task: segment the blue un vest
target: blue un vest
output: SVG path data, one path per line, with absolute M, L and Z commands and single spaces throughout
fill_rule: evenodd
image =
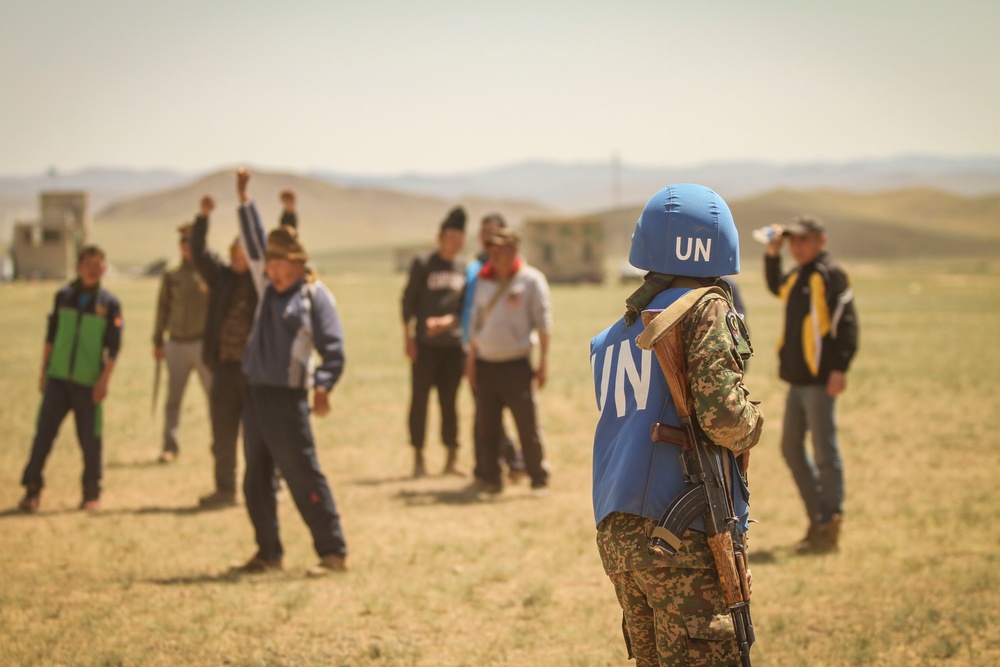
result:
M 658 422 L 676 426 L 680 424 L 665 378 L 653 353 L 636 347 L 635 338 L 644 330 L 641 318 L 627 328 L 622 318 L 591 340 L 591 359 L 597 404 L 601 413 L 595 433 L 593 461 L 593 500 L 596 525 L 613 512 L 623 512 L 658 521 L 671 502 L 687 489 L 680 463 L 680 448 L 671 444 L 651 442 L 650 435 L 651 424 Z M 723 449 L 730 458 L 735 509 L 745 531 L 748 514 L 746 487 L 738 474 L 733 453 Z M 690 290 L 683 288 L 671 288 L 657 295 L 647 307 L 651 310 L 665 309 Z M 690 527 L 704 532 L 703 519 L 699 518 Z

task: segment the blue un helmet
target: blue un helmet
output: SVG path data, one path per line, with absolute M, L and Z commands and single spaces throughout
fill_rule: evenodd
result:
M 719 195 L 707 187 L 691 184 L 677 184 L 668 186 L 658 192 L 648 201 L 641 214 L 632 237 L 629 261 L 636 268 L 665 274 L 698 277 L 715 277 L 736 274 L 740 271 L 738 234 L 730 208 Z

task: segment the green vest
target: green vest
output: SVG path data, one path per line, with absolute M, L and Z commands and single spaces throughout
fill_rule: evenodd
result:
M 106 316 L 82 311 L 76 308 L 60 306 L 55 314 L 57 329 L 47 370 L 48 377 L 69 381 L 86 386 L 93 386 L 99 378 L 103 367 L 104 336 L 107 326 Z

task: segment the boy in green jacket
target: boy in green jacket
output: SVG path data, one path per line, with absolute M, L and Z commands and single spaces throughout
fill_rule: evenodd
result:
M 37 512 L 44 483 L 42 471 L 62 421 L 70 410 L 74 412 L 77 432 L 84 459 L 82 510 L 99 510 L 102 473 L 102 405 L 120 347 L 123 324 L 120 303 L 115 296 L 99 286 L 107 267 L 104 252 L 98 246 L 87 245 L 78 254 L 77 279 L 57 292 L 53 310 L 49 315 L 40 382 L 43 396 L 30 458 L 21 479 L 27 491 L 18 508 L 25 512 Z

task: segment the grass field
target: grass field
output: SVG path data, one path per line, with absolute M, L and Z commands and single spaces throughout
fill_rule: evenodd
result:
M 582 667 L 628 665 L 619 631 L 621 614 L 597 556 L 590 502 L 591 439 L 596 417 L 587 349 L 588 338 L 620 315 L 629 286 L 554 287 L 555 324 L 550 379 L 539 400 L 553 474 L 551 495 L 533 499 L 524 486 L 508 488 L 497 500 L 478 502 L 461 491 L 467 481 L 437 476 L 411 481 L 405 422 L 409 380 L 397 323 L 402 276 L 365 273 L 357 261 L 321 263 L 346 327 L 348 367 L 333 396 L 333 415 L 314 422 L 321 458 L 343 515 L 353 572 L 317 582 L 303 575 L 315 559 L 308 534 L 289 497 L 280 502 L 286 571 L 253 579 L 227 576 L 228 563 L 250 557 L 255 545 L 244 507 L 198 513 L 195 499 L 210 489 L 209 429 L 204 399 L 192 380 L 183 415 L 181 457 L 173 466 L 156 465 L 162 410 L 151 417 L 153 280 L 110 280 L 126 311 L 126 341 L 105 409 L 105 493 L 100 514 L 78 512 L 81 461 L 71 422 L 64 425 L 49 462 L 42 511 L 33 517 L 16 513 L 20 477 L 33 434 L 42 333 L 55 284 L 0 286 L 5 322 L 0 362 L 0 665 L 256 665 L 553 665 Z M 753 458 L 751 559 L 755 580 L 753 611 L 758 639 L 752 654 L 756 666 L 928 665 L 973 666 L 1000 664 L 1000 532 L 998 522 L 1000 463 L 1000 350 L 1000 266 L 980 262 L 975 268 L 937 264 L 846 267 L 852 272 L 862 328 L 861 349 L 839 407 L 847 480 L 847 508 L 841 553 L 823 557 L 796 557 L 791 547 L 806 527 L 803 512 L 778 449 L 784 389 L 775 376 L 774 348 L 781 309 L 764 291 L 759 272 L 748 271 L 742 281 L 757 353 L 747 383 L 766 411 L 767 427 Z M 463 463 L 470 464 L 471 398 L 462 390 Z M 432 470 L 443 464 L 443 448 L 428 449 Z

